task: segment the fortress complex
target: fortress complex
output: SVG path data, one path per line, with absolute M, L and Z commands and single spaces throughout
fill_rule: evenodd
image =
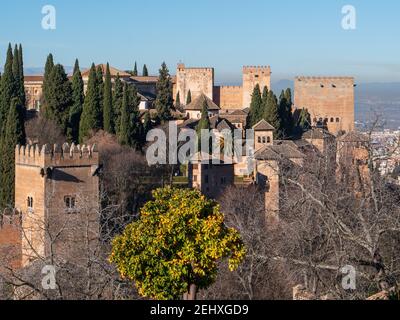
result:
M 250 108 L 251 96 L 256 85 L 260 85 L 261 91 L 264 87 L 271 88 L 271 68 L 268 66 L 247 66 L 243 67 L 243 81 L 242 86 L 215 86 L 214 81 L 214 68 L 189 68 L 182 64 L 178 64 L 176 75 L 176 80 L 174 81 L 173 94 L 175 98 L 179 92 L 181 102 L 185 104 L 190 90 L 192 100 L 202 94 L 206 95 L 210 99 L 211 99 L 221 108 L 222 112 L 228 112 L 234 110 Z

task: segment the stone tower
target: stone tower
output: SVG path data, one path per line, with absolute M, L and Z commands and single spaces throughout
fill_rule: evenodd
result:
M 179 91 L 180 96 L 180 100 L 182 104 L 186 104 L 188 92 L 191 91 L 192 101 L 197 97 L 204 93 L 208 98 L 213 99 L 214 79 L 214 68 L 188 68 L 183 64 L 178 64 L 176 75 L 176 84 L 174 90 L 174 99 Z
M 87 252 L 89 247 L 98 243 L 100 218 L 99 207 L 99 179 L 97 174 L 99 170 L 99 155 L 95 146 L 78 146 L 65 144 L 61 147 L 57 145 L 50 147 L 46 145 L 40 148 L 36 146 L 17 146 L 15 154 L 16 169 L 15 174 L 15 208 L 22 216 L 22 266 L 26 266 L 38 258 L 48 259 L 50 255 L 60 257 L 65 261 L 77 261 L 84 256 L 83 251 Z
M 244 66 L 243 69 L 243 108 L 248 108 L 250 107 L 253 91 L 256 85 L 259 84 L 262 93 L 264 86 L 271 90 L 271 70 L 270 66 Z
M 310 114 L 313 126 L 320 126 L 327 127 L 330 133 L 337 135 L 342 132 L 350 132 L 354 130 L 355 126 L 355 110 L 354 87 L 354 78 L 350 77 L 296 77 L 295 82 L 294 103 L 296 109 L 307 108 Z

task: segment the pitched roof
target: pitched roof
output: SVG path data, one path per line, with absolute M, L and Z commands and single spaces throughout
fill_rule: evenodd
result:
M 302 153 L 295 148 L 290 146 L 287 144 L 284 144 L 280 145 L 266 146 L 261 149 L 255 153 L 255 158 L 258 160 L 280 160 L 284 158 L 291 159 L 301 159 L 305 157 L 303 153 Z
M 28 75 L 24 76 L 24 81 L 27 82 L 40 82 L 44 80 L 44 76 L 42 75 Z
M 128 73 L 124 71 L 122 71 L 110 66 L 110 71 L 111 77 L 117 77 L 118 73 L 121 78 L 127 78 L 132 76 Z M 106 64 L 99 64 L 101 65 L 96 65 L 96 69 L 100 66 L 102 69 L 103 74 L 105 75 L 107 66 Z M 90 68 L 82 72 L 82 77 L 89 77 L 90 72 Z
M 151 83 L 158 82 L 158 76 L 132 76 L 129 78 L 135 82 L 147 83 Z
M 256 131 L 271 131 L 275 130 L 275 128 L 265 120 L 263 118 L 262 120 L 257 123 L 257 124 L 253 126 L 253 130 Z
M 321 128 L 313 128 L 302 134 L 302 139 L 319 139 L 334 138 L 334 136 L 325 129 Z
M 235 110 L 227 114 L 229 115 L 232 116 L 230 115 L 235 116 L 246 116 L 248 115 L 245 111 L 241 110 Z
M 367 135 L 359 132 L 353 131 L 351 132 L 349 132 L 338 138 L 338 141 L 343 142 L 368 142 L 369 140 Z
M 220 107 L 216 105 L 213 101 L 204 94 L 201 94 L 201 95 L 197 97 L 189 104 L 185 106 L 185 110 L 200 111 L 203 109 L 203 106 L 205 102 L 209 111 L 216 110 L 220 110 Z

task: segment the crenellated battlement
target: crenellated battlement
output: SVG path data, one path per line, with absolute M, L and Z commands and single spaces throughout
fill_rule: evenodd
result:
M 257 73 L 262 72 L 271 73 L 271 67 L 269 66 L 243 66 L 243 73 Z
M 22 215 L 18 212 L 13 212 L 10 214 L 0 214 L 0 230 L 3 230 L 10 227 L 16 228 L 14 227 L 20 227 L 22 222 Z
M 71 166 L 92 165 L 98 164 L 99 158 L 98 151 L 96 145 L 91 146 L 81 145 L 83 146 L 65 143 L 62 146 L 58 145 L 51 146 L 46 144 L 42 146 L 36 145 L 30 145 L 24 146 L 16 145 L 15 154 L 16 165 L 21 164 L 44 167 L 47 166 L 56 165 L 60 166 L 65 165 Z

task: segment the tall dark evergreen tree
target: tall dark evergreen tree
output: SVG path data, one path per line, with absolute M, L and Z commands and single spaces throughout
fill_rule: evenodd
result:
M 144 138 L 143 140 L 145 143 L 147 133 L 151 130 L 152 126 L 151 115 L 150 117 L 150 112 L 146 112 L 144 116 L 143 127 Z
M 300 111 L 295 127 L 297 135 L 298 134 L 300 134 L 307 131 L 307 130 L 311 129 L 311 116 L 307 109 L 304 109 L 304 108 Z
M 120 130 L 118 138 L 120 144 L 129 146 L 136 149 L 140 149 L 142 141 L 142 137 L 143 131 L 142 123 L 140 117 L 139 107 L 140 99 L 139 99 L 136 87 L 125 83 L 124 88 L 123 100 L 121 114 L 121 119 Z
M 180 108 L 181 104 L 180 97 L 180 93 L 178 92 L 176 96 L 175 102 L 175 106 L 176 108 Z
M 135 61 L 134 69 L 132 74 L 134 75 L 132 76 L 138 76 L 138 73 L 137 62 Z
M 275 129 L 274 135 L 275 139 L 279 139 L 283 138 L 284 133 L 283 130 L 283 126 L 281 118 L 281 115 L 279 111 L 278 101 L 275 94 L 274 95 L 273 91 L 269 91 L 268 96 L 267 104 L 267 108 L 265 111 L 264 119 L 274 127 Z
M 68 78 L 63 66 L 58 64 L 53 67 L 48 81 L 47 88 L 47 94 L 46 103 L 44 107 L 44 116 L 49 119 L 54 120 L 61 129 L 64 134 L 68 133 L 67 132 L 68 122 L 69 119 L 70 109 L 73 103 L 72 98 L 72 90 L 71 83 Z
M 202 143 L 202 130 L 210 130 L 210 121 L 208 111 L 208 107 L 206 102 L 205 100 L 202 107 L 201 118 L 196 128 L 198 139 L 198 151 L 206 151 L 210 152 L 211 150 L 210 148 L 211 144 L 209 140 L 208 146 L 203 148 Z
M 112 86 L 110 70 L 109 63 L 107 63 L 107 65 L 104 86 L 103 109 L 103 118 L 104 130 L 107 132 L 112 134 L 115 133 L 114 126 L 114 119 L 112 95 Z
M 79 135 L 79 139 L 82 144 L 85 140 L 85 139 L 89 137 L 91 130 L 97 130 L 101 128 L 101 123 L 102 119 L 101 114 L 102 111 L 100 107 L 98 89 L 98 83 L 95 64 L 92 64 L 89 75 L 88 84 L 87 90 L 83 106 L 83 109 L 80 124 Z
M 54 62 L 53 55 L 50 53 L 47 58 L 45 66 L 44 76 L 43 85 L 43 103 L 45 107 L 47 103 L 47 102 L 49 98 L 49 93 L 50 77 L 52 70 L 54 67 Z
M 0 142 L 1 158 L 0 190 L 0 209 L 9 208 L 14 208 L 15 186 L 15 148 L 17 144 L 21 145 L 25 145 L 24 112 L 24 107 L 19 102 L 19 98 L 13 98 L 8 113 L 5 130 Z
M 282 126 L 282 132 L 284 137 L 290 137 L 290 136 L 293 132 L 294 123 L 293 121 L 292 108 L 291 93 L 289 88 L 285 91 L 282 90 L 279 100 L 279 110 Z
M 6 61 L 3 74 L 1 78 L 0 89 L 0 135 L 4 134 L 4 130 L 6 122 L 12 99 L 18 96 L 17 93 L 16 87 L 13 70 L 13 56 L 11 44 L 9 44 L 7 52 Z
M 150 75 L 149 74 L 146 64 L 144 64 L 143 69 L 142 76 L 146 77 Z
M 19 100 L 19 103 L 23 104 L 22 98 L 20 95 L 21 84 L 20 75 L 21 75 L 20 71 L 19 54 L 18 47 L 19 46 L 15 45 L 13 55 L 13 67 L 12 65 L 14 79 L 15 85 L 15 92 L 16 96 Z
M 73 74 L 72 81 L 72 106 L 70 109 L 67 135 L 69 140 L 75 143 L 79 143 L 79 128 L 80 120 L 83 108 L 84 98 L 84 84 L 79 66 L 79 62 L 76 58 Z
M 103 70 L 101 65 L 100 64 L 97 68 L 96 72 L 97 84 L 97 89 L 98 99 L 100 107 L 101 112 L 100 117 L 101 115 L 100 124 L 101 122 L 100 129 L 104 128 L 103 127 L 103 110 L 104 90 L 104 85 L 103 76 L 104 78 Z
M 120 127 L 121 119 L 121 114 L 123 98 L 123 85 L 118 74 L 115 80 L 115 85 L 113 95 L 113 99 L 114 119 L 115 117 L 114 125 L 114 129 L 117 136 L 119 136 Z
M 22 46 L 23 45 L 19 44 L 18 54 L 19 70 L 20 74 L 19 75 L 19 79 L 20 83 L 19 88 L 19 95 L 21 102 L 22 106 L 26 107 L 26 98 L 24 80 L 24 70 L 23 55 L 23 51 Z
M 263 103 L 260 88 L 261 87 L 257 84 L 254 89 L 253 91 L 252 98 L 250 106 L 250 111 L 248 117 L 247 124 L 249 128 L 251 128 L 261 120 L 263 116 L 262 112 L 263 110 Z
M 190 88 L 187 95 L 186 104 L 187 105 L 189 105 L 192 101 L 191 89 L 190 91 Z
M 164 61 L 159 72 L 159 78 L 156 86 L 157 90 L 157 94 L 156 98 L 155 105 L 158 115 L 159 120 L 162 122 L 169 120 L 171 117 L 171 108 L 173 107 L 172 86 L 171 78 L 168 69 Z

